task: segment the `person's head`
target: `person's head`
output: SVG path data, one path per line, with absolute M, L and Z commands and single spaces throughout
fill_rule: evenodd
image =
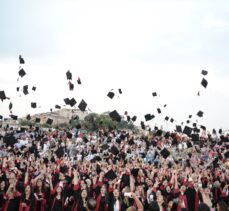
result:
M 217 203 L 217 211 L 228 211 L 228 209 L 227 204 L 223 201 L 221 201 Z
M 189 211 L 188 208 L 181 208 L 181 210 L 179 211 Z
M 30 185 L 27 185 L 25 188 L 25 194 L 27 195 L 28 193 L 28 196 L 31 192 L 31 188 Z
M 42 180 L 40 179 L 38 179 L 36 184 L 38 188 L 41 188 L 43 184 Z
M 96 200 L 93 198 L 89 198 L 87 201 L 87 206 L 86 204 L 87 211 L 94 211 L 96 207 Z
M 115 198 L 118 198 L 120 194 L 118 189 L 114 189 L 113 193 Z
M 83 199 L 87 198 L 87 190 L 85 189 L 84 188 L 81 192 L 81 196 Z
M 5 181 L 2 181 L 0 184 L 0 189 L 3 190 L 5 189 L 6 185 Z
M 62 186 L 58 186 L 56 190 L 57 195 L 58 194 L 61 194 L 63 189 L 63 187 Z
M 160 208 L 157 202 L 155 201 L 154 201 L 150 203 L 149 206 L 148 211 L 160 211 Z
M 104 196 L 106 195 L 107 191 L 106 186 L 104 184 L 101 188 L 101 195 Z
M 208 205 L 204 203 L 200 203 L 198 209 L 198 211 L 210 211 L 210 209 Z
M 137 211 L 137 209 L 133 206 L 132 206 L 128 208 L 127 207 L 126 211 Z

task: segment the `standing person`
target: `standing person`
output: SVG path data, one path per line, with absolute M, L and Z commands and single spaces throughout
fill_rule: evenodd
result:
M 228 211 L 229 210 L 227 204 L 223 201 L 221 201 L 217 203 L 217 211 Z
M 34 206 L 33 202 L 34 204 L 34 196 L 32 192 L 31 188 L 28 184 L 25 188 L 25 190 L 23 194 L 22 195 L 19 207 L 19 211 L 29 211 L 34 209 L 33 204 Z

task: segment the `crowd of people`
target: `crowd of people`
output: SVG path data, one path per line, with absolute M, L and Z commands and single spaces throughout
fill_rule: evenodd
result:
M 211 210 L 224 211 L 228 210 L 229 200 L 229 151 L 229 137 L 225 135 L 209 134 L 203 137 L 193 138 L 178 132 L 166 132 L 155 129 L 152 133 L 142 134 L 127 130 L 123 131 L 102 129 L 94 132 L 82 133 L 80 129 L 65 130 L 60 128 L 47 130 L 33 127 L 21 129 L 15 129 L 10 128 L 0 128 L 0 211 L 44 211 L 48 210 L 53 211 L 133 211 L 137 210 L 142 211 L 200 211 Z

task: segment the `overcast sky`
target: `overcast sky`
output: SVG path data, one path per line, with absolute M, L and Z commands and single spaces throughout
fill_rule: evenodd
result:
M 1 29 L 0 38 L 0 90 L 4 90 L 11 99 L 0 103 L 0 113 L 6 117 L 9 115 L 8 104 L 13 103 L 12 113 L 20 116 L 49 110 L 57 104 L 64 105 L 64 97 L 74 97 L 78 103 L 83 99 L 88 103 L 88 107 L 93 111 L 100 112 L 116 109 L 121 115 L 127 110 L 131 116 L 138 115 L 137 125 L 143 119 L 146 113 L 156 114 L 156 118 L 150 122 L 151 126 L 164 124 L 168 128 L 172 127 L 171 123 L 165 124 L 164 117 L 169 116 L 176 120 L 175 125 L 187 120 L 189 115 L 193 114 L 192 121 L 213 128 L 229 129 L 229 39 L 229 4 L 228 0 L 215 1 L 211 0 L 154 0 L 107 0 L 100 1 L 52 0 L 0 0 L 0 25 Z M 24 68 L 27 74 L 17 82 L 19 66 L 18 57 L 21 53 L 26 62 Z M 72 72 L 75 88 L 73 92 L 69 91 L 65 74 L 68 69 Z M 25 96 L 16 92 L 16 86 L 29 85 L 29 95 Z M 206 90 L 200 84 L 203 77 L 200 72 L 203 68 L 210 73 L 205 77 L 209 83 Z M 106 95 L 112 88 L 117 94 L 112 101 Z M 36 109 L 30 108 L 30 102 L 37 102 L 40 108 Z M 200 110 L 204 111 L 204 118 L 197 118 L 196 113 Z M 78 76 L 82 79 L 82 86 L 77 85 L 76 81 Z M 156 91 L 161 97 L 152 98 L 152 92 Z M 118 96 L 117 88 L 122 88 L 123 94 Z M 156 110 L 159 106 L 162 110 L 162 114 L 158 115 Z M 37 92 L 30 91 L 33 85 L 37 86 Z M 166 108 L 162 108 L 164 104 L 168 104 Z M 196 95 L 200 90 L 200 97 Z

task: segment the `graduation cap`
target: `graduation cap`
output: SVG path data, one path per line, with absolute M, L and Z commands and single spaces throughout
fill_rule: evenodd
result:
M 0 91 L 0 98 L 2 101 L 6 99 L 5 92 L 4 91 Z
M 224 156 L 227 160 L 229 157 L 229 151 L 228 150 L 225 154 L 224 152 Z
M 0 115 L 0 119 L 3 119 L 3 117 L 4 116 Z
M 197 116 L 199 117 L 203 117 L 203 112 L 202 111 L 198 111 Z
M 80 86 L 81 83 L 81 80 L 78 76 L 77 82 Z
M 68 103 L 69 101 L 68 105 L 70 105 L 72 107 L 77 103 L 75 99 L 73 98 L 71 99 L 67 99 L 69 100 Z M 66 104 L 67 104 L 67 103 L 66 102 Z
M 72 137 L 72 133 L 68 132 L 66 133 L 67 137 L 67 138 L 71 139 Z
M 199 142 L 199 134 L 192 134 L 191 137 L 193 142 Z
M 160 114 L 161 113 L 161 109 L 159 108 L 157 108 L 157 112 Z
M 141 122 L 140 125 L 141 123 L 141 127 L 144 131 L 146 127 L 145 126 L 144 122 L 142 120 Z
M 189 115 L 189 118 L 192 118 L 192 115 Z
M 190 122 L 190 120 L 187 120 L 186 123 L 189 124 Z
M 167 107 L 167 104 L 164 104 L 164 107 Z
M 81 128 L 81 124 L 77 124 L 76 127 L 78 130 Z
M 107 144 L 105 144 L 101 146 L 101 149 L 105 151 L 105 150 L 109 149 L 109 145 Z
M 129 123 L 130 119 L 130 116 L 127 116 L 127 120 Z
M 36 118 L 35 121 L 36 123 L 40 123 L 41 118 L 40 120 L 40 118 Z
M 9 106 L 9 110 L 11 110 L 13 106 L 12 102 L 10 102 Z
M 20 64 L 24 64 L 25 62 L 21 55 L 19 55 L 19 62 Z
M 191 128 L 187 126 L 186 125 L 183 131 L 183 133 L 187 135 L 188 136 L 190 136 L 192 132 L 192 128 Z
M 109 113 L 110 118 L 111 118 L 116 121 L 119 122 L 121 121 L 121 117 L 116 110 L 113 111 Z
M 120 95 L 121 93 L 122 95 L 122 90 L 120 89 L 118 89 Z
M 173 123 L 174 121 L 173 117 L 172 119 L 171 117 L 170 122 Z
M 64 151 L 63 147 L 58 148 L 55 152 L 55 154 L 56 154 L 58 158 L 60 158 L 64 156 Z
M 157 133 L 156 131 L 155 136 L 161 136 L 163 132 L 162 130 L 157 130 Z
M 117 176 L 115 172 L 111 169 L 111 170 L 107 172 L 107 173 L 103 176 L 109 180 L 111 180 L 111 181 L 115 179 L 116 177 L 117 179 Z
M 219 129 L 219 134 L 222 134 L 222 129 Z
M 202 125 L 199 127 L 204 130 L 205 131 L 206 131 L 206 127 Z
M 137 118 L 137 116 L 133 116 L 132 119 L 133 122 L 135 122 Z
M 21 69 L 20 69 L 18 73 L 20 77 L 24 77 L 26 74 L 26 73 L 23 68 Z
M 107 95 L 110 99 L 113 99 L 114 95 L 115 95 L 114 92 L 110 91 Z
M 156 97 L 158 95 L 156 94 L 158 93 L 154 92 L 152 93 L 153 97 Z
M 196 127 L 198 125 L 195 123 L 193 123 L 193 127 Z
M 46 124 L 52 125 L 51 124 L 53 123 L 53 119 L 48 118 L 46 122 Z
M 187 147 L 190 148 L 192 147 L 192 143 L 191 142 L 187 142 Z
M 24 85 L 23 88 L 23 92 L 25 95 L 29 94 L 28 89 L 28 85 Z
M 74 90 L 74 84 L 70 82 L 69 83 L 69 87 L 70 91 Z
M 212 132 L 214 134 L 216 134 L 217 133 L 215 129 L 213 129 Z
M 32 108 L 36 108 L 37 107 L 36 102 L 31 102 L 31 106 Z
M 154 118 L 153 117 L 151 114 L 147 114 L 143 117 L 145 117 L 145 121 L 148 121 Z
M 204 77 L 201 82 L 201 84 L 205 89 L 207 87 L 208 83 L 206 79 Z
M 87 107 L 87 103 L 82 99 L 82 100 L 78 106 L 78 107 L 82 112 L 85 111 L 86 107 Z
M 20 89 L 20 87 L 16 87 L 17 93 Z
M 57 105 L 55 105 L 56 110 L 57 109 L 61 109 L 61 106 Z
M 60 168 L 59 169 L 62 174 L 65 174 L 67 172 L 68 168 L 67 166 L 60 166 Z
M 135 168 L 131 170 L 131 174 L 135 177 L 137 177 L 138 176 L 139 168 Z
M 161 150 L 160 153 L 165 160 L 170 154 L 170 152 L 165 148 Z
M 29 113 L 26 117 L 27 120 L 31 120 L 31 117 Z
M 169 119 L 168 115 L 167 117 L 166 115 L 165 120 L 168 121 Z
M 204 70 L 203 71 L 202 69 L 201 74 L 205 76 L 206 75 L 208 74 L 208 71 Z
M 67 80 L 72 80 L 72 73 L 68 70 L 66 73 Z
M 34 85 L 32 88 L 33 91 L 36 91 L 36 87 Z
M 115 155 L 118 155 L 119 153 L 119 149 L 118 151 L 117 147 L 113 146 L 111 148 L 111 153 Z
M 13 120 L 17 120 L 18 116 L 14 115 L 10 115 L 10 116 Z

